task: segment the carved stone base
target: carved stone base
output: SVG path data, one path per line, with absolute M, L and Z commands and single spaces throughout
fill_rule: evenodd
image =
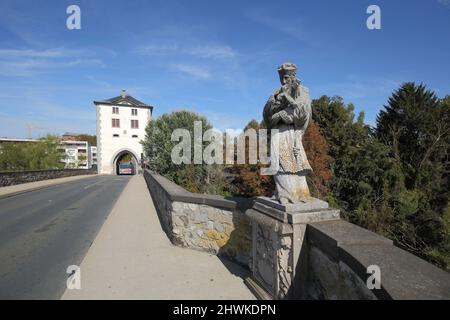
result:
M 305 203 L 300 203 L 283 205 L 276 201 L 266 197 L 258 197 L 251 209 L 247 210 L 246 215 L 252 220 L 252 240 L 253 250 L 252 277 L 255 283 L 261 286 L 275 299 L 288 299 L 299 298 L 303 296 L 302 282 L 306 282 L 306 269 L 307 265 L 306 254 L 306 244 L 304 240 L 307 223 L 328 220 L 339 220 L 339 210 L 328 208 L 328 203 L 314 198 Z

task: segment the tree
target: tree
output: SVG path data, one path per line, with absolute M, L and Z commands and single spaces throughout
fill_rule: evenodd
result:
M 358 162 L 358 157 L 361 149 L 366 143 L 369 138 L 370 128 L 363 123 L 364 114 L 361 112 L 355 122 L 354 107 L 352 104 L 345 105 L 341 97 L 333 97 L 323 96 L 318 99 L 313 100 L 312 105 L 314 122 L 318 125 L 321 133 L 325 138 L 329 146 L 328 153 L 332 160 L 331 167 L 333 178 L 327 183 L 332 193 L 328 195 L 328 200 L 332 205 L 340 207 L 343 211 L 344 216 L 348 215 L 350 221 L 355 223 L 362 220 L 354 215 L 356 208 L 358 208 L 362 199 L 357 193 L 359 181 L 355 176 L 354 167 Z
M 318 124 L 329 145 L 329 152 L 332 159 L 331 167 L 332 173 L 332 178 L 328 180 L 328 187 L 331 192 L 328 196 L 328 201 L 342 210 L 343 217 L 352 222 L 364 227 L 369 228 L 385 235 L 389 235 L 388 226 L 392 222 L 386 214 L 385 208 L 380 215 L 381 208 L 389 207 L 392 201 L 391 195 L 402 188 L 402 175 L 395 161 L 390 156 L 388 148 L 378 141 L 364 121 L 364 114 L 360 113 L 355 122 L 354 108 L 352 104 L 345 105 L 341 97 L 332 97 L 323 96 L 313 102 L 313 117 Z
M 331 166 L 332 159 L 329 153 L 329 145 L 325 138 L 320 131 L 320 129 L 313 119 L 309 125 L 303 137 L 303 143 L 308 160 L 313 170 L 312 174 L 308 178 L 308 182 L 310 189 L 312 195 L 319 198 L 326 199 L 329 194 L 328 184 L 332 177 Z
M 78 168 L 81 166 L 84 166 L 86 162 L 87 158 L 88 157 L 84 154 L 79 154 L 78 157 L 76 165 L 77 169 Z
M 164 176 L 192 192 L 206 192 L 219 194 L 223 193 L 224 186 L 223 172 L 223 166 L 215 164 L 211 165 L 193 163 L 194 147 L 194 122 L 199 120 L 202 124 L 202 136 L 205 131 L 212 128 L 211 125 L 205 117 L 189 111 L 178 111 L 164 114 L 157 118 L 150 121 L 147 126 L 145 139 L 141 142 L 143 146 L 145 154 L 148 158 L 148 164 L 150 169 Z M 171 140 L 172 133 L 176 129 L 188 129 L 191 139 L 190 143 L 191 163 L 176 164 L 172 161 L 171 154 L 174 147 L 179 142 Z M 209 143 L 203 142 L 203 150 Z
M 372 129 L 363 122 L 363 113 L 355 120 L 353 104 L 344 105 L 342 98 L 336 97 L 330 98 L 325 96 L 313 101 L 313 116 L 329 145 L 329 153 L 333 160 L 331 167 L 333 176 L 328 185 L 333 197 L 329 197 L 329 201 L 340 208 L 345 219 L 393 239 L 397 245 L 444 268 L 450 269 L 450 237 L 449 174 L 450 134 L 449 127 L 450 111 L 449 96 L 439 100 L 432 91 L 426 90 L 425 86 L 406 83 L 393 93 L 385 107 L 379 114 L 376 128 Z
M 90 146 L 95 146 L 97 145 L 96 140 L 96 135 L 81 134 L 77 136 L 77 139 L 80 141 L 86 141 L 88 142 Z
M 449 98 L 439 99 L 433 91 L 427 89 L 423 84 L 406 83 L 393 93 L 385 107 L 378 115 L 376 133 L 381 142 L 390 148 L 391 155 L 399 162 L 405 178 L 405 188 L 412 198 L 408 200 L 411 205 L 402 217 L 401 223 L 407 227 L 399 243 L 411 251 L 431 259 L 438 264 L 449 267 L 450 256 L 449 217 L 449 157 L 450 143 Z M 401 228 L 393 234 L 397 237 Z
M 41 170 L 56 169 L 61 169 L 65 166 L 61 161 L 64 156 L 62 152 L 58 150 L 60 140 L 57 136 L 48 135 L 37 142 L 14 143 L 1 145 L 0 154 L 0 170 L 5 171 Z
M 403 169 L 406 175 L 406 184 L 408 189 L 414 189 L 419 183 L 424 184 L 427 180 L 437 178 L 430 176 L 430 166 L 441 163 L 447 152 L 441 152 L 446 145 L 450 132 L 450 123 L 446 121 L 444 104 L 440 102 L 434 92 L 427 90 L 423 84 L 417 86 L 413 83 L 405 83 L 389 98 L 387 107 L 378 114 L 376 131 L 378 138 L 385 144 L 391 147 L 393 156 L 401 161 Z
M 232 184 L 231 192 L 236 195 L 247 197 L 264 196 L 271 196 L 275 187 L 273 177 L 268 175 L 261 175 L 261 170 L 262 166 L 260 163 L 254 164 L 250 164 L 249 157 L 250 159 L 249 150 L 249 139 L 245 138 L 245 154 L 246 164 L 239 164 L 235 163 L 229 170 L 232 174 L 237 175 Z M 264 128 L 264 126 L 253 119 L 243 128 L 245 133 L 248 129 L 252 129 L 256 131 L 257 142 L 259 139 L 259 130 Z M 259 149 L 254 150 L 259 154 Z M 234 159 L 237 159 L 236 154 Z M 237 150 L 235 148 L 235 155 Z
M 313 169 L 312 175 L 308 177 L 308 182 L 313 196 L 321 198 L 327 198 L 328 194 L 327 182 L 332 178 L 330 164 L 332 159 L 328 154 L 328 144 L 315 122 L 312 120 L 303 138 L 304 147 L 309 161 Z M 248 142 L 245 147 L 245 157 L 248 163 L 242 164 L 236 164 L 228 170 L 237 176 L 233 182 L 232 193 L 247 197 L 262 196 L 272 196 L 275 188 L 273 177 L 266 175 L 261 175 L 261 168 L 263 167 L 260 163 L 256 164 L 248 164 L 249 154 Z M 244 127 L 244 132 L 249 129 L 254 129 L 257 134 L 257 138 L 259 141 L 259 130 L 264 129 L 264 125 L 259 123 L 253 119 Z M 257 150 L 259 155 L 259 146 Z M 271 137 L 269 132 L 268 138 Z M 270 138 L 268 144 L 270 146 Z

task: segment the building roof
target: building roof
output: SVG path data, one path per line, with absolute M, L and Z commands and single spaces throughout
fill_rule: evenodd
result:
M 0 142 L 38 142 L 42 140 L 34 139 L 29 139 L 13 138 L 0 138 Z
M 127 94 L 126 94 L 125 90 L 122 90 L 122 94 L 118 96 L 109 99 L 93 101 L 95 105 L 101 104 L 104 105 L 116 105 L 134 107 L 140 107 L 149 108 L 153 111 L 153 106 L 149 105 L 146 104 Z
M 78 136 L 83 134 L 78 133 L 66 132 L 62 135 L 65 136 Z

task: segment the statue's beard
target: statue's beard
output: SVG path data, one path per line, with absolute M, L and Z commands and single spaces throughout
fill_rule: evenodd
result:
M 297 83 L 293 83 L 296 81 L 294 80 L 295 81 L 290 81 L 283 85 L 283 92 L 292 96 L 292 97 L 294 96 L 296 91 L 298 87 Z
M 292 88 L 292 82 L 290 81 L 288 82 L 287 82 L 281 87 L 283 87 L 283 91 L 286 92 L 290 92 Z

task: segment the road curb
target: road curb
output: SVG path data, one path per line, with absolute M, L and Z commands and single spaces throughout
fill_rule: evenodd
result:
M 11 192 L 6 194 L 0 195 L 0 200 L 11 197 L 16 196 L 21 194 L 38 190 L 48 188 L 59 185 L 71 182 L 71 181 L 66 181 L 62 182 L 56 182 L 55 183 L 41 186 L 39 186 L 23 190 Z M 80 176 L 80 179 L 76 179 L 72 180 L 73 181 L 81 180 L 84 178 L 99 176 L 104 176 L 102 175 L 96 174 L 92 174 L 90 175 Z M 51 180 L 53 179 L 49 179 L 47 180 Z M 44 181 L 46 180 L 42 180 L 40 181 Z

